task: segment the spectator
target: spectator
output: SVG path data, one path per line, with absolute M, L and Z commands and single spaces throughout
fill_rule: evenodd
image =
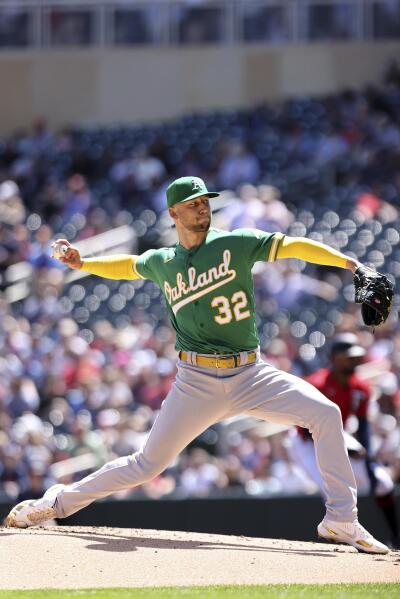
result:
M 241 184 L 246 183 L 254 184 L 259 180 L 260 174 L 260 169 L 257 157 L 243 146 L 241 142 L 234 141 L 227 146 L 225 151 L 225 155 L 222 160 L 219 167 L 218 178 L 219 184 L 222 188 L 235 189 Z

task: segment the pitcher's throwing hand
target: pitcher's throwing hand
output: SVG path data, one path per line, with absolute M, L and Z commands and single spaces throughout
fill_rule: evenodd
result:
M 80 252 L 77 248 L 72 246 L 68 240 L 64 239 L 58 239 L 52 243 L 52 257 L 56 258 L 56 259 L 74 269 L 81 269 L 83 262 L 80 256 Z

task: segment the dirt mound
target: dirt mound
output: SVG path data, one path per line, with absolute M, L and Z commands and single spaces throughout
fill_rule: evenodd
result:
M 23 530 L 0 529 L 0 589 L 9 589 L 124 587 L 166 586 L 175 585 L 309 583 L 400 582 L 400 552 L 393 552 L 383 556 L 360 554 L 353 548 L 319 543 L 297 542 L 278 539 L 266 539 L 193 533 L 99 527 L 65 527 L 61 526 Z

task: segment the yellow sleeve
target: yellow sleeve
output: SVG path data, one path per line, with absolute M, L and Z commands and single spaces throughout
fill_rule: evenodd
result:
M 126 280 L 142 279 L 135 267 L 138 256 L 132 255 L 113 255 L 111 256 L 107 256 L 84 259 L 81 269 L 86 272 L 109 279 Z
M 347 268 L 347 262 L 348 258 L 340 252 L 326 245 L 310 239 L 298 237 L 287 237 L 286 235 L 279 245 L 277 252 L 276 259 L 295 258 L 300 259 L 305 261 L 322 265 L 333 266 L 343 268 Z

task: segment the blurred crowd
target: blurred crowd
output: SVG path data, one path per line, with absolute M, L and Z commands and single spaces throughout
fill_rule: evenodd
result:
M 385 39 L 398 39 L 400 35 L 400 8 L 397 0 L 375 0 L 371 5 L 366 2 L 357 3 L 334 0 L 328 3 L 292 1 L 288 3 L 260 0 L 253 2 L 238 0 L 234 3 L 210 0 L 148 0 L 144 2 L 115 3 L 99 2 L 87 5 L 75 1 L 58 5 L 44 2 L 45 10 L 37 11 L 35 5 L 27 6 L 22 2 L 0 3 L 0 48 L 14 47 L 23 48 L 39 45 L 45 47 L 79 47 L 105 45 L 129 46 L 147 44 L 218 44 L 229 43 L 233 40 L 248 43 L 281 44 L 306 40 L 311 41 Z M 98 23 L 100 15 L 104 29 L 102 33 Z
M 66 268 L 50 257 L 50 242 L 60 236 L 76 243 L 125 224 L 134 229 L 139 251 L 172 241 L 174 234 L 165 213 L 165 190 L 171 179 L 188 173 L 205 178 L 209 189 L 225 189 L 220 203 L 214 201 L 215 224 L 225 228 L 252 227 L 320 240 L 387 273 L 395 280 L 400 274 L 400 79 L 397 65 L 393 64 L 384 86 L 323 97 L 293 99 L 276 106 L 262 105 L 251 110 L 191 115 L 163 125 L 129 128 L 54 131 L 41 119 L 28 130 L 0 140 L 0 492 L 5 499 L 37 497 L 54 481 L 71 482 L 117 456 L 132 453 L 141 446 L 174 379 L 177 354 L 160 291 L 150 282 L 108 281 L 89 276 L 68 283 Z M 398 323 L 399 295 L 396 290 L 392 313 L 387 323 L 373 332 L 362 325 L 359 306 L 354 305 L 352 279 L 348 272 L 289 260 L 270 265 L 257 263 L 254 273 L 262 354 L 269 362 L 301 377 L 329 363 L 329 342 L 337 332 L 354 331 L 368 354 L 359 374 L 371 385 L 370 413 L 374 452 L 387 468 L 394 480 L 400 483 L 400 331 Z M 159 477 L 139 488 L 118 496 L 206 496 L 219 493 L 262 495 L 317 492 L 314 484 L 289 456 L 290 431 L 244 419 L 234 419 L 208 429 Z M 21 283 L 15 273 L 27 272 Z

